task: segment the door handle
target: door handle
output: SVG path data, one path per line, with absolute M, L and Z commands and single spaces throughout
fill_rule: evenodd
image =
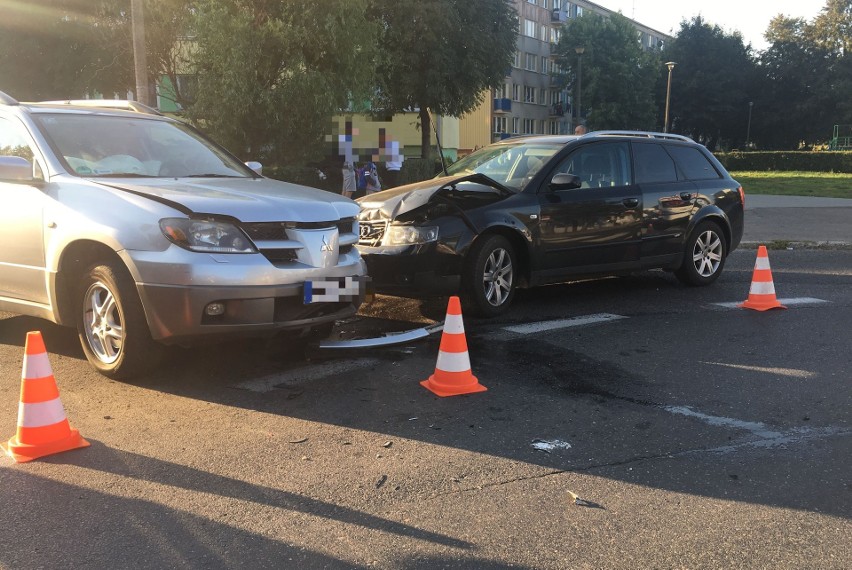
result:
M 681 200 L 685 201 L 689 201 L 693 198 L 693 194 L 689 192 L 681 192 L 680 195 Z
M 622 201 L 624 205 L 625 206 L 629 208 L 633 208 L 639 205 L 639 200 L 635 198 L 627 198 Z

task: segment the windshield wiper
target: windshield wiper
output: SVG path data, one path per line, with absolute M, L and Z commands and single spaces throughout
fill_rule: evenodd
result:
M 192 178 L 245 178 L 247 177 L 236 175 L 229 174 L 207 173 L 202 174 L 192 174 L 181 177 Z
M 122 173 L 110 172 L 112 173 L 98 174 L 94 174 L 83 176 L 86 178 L 156 178 L 156 176 L 149 175 L 145 174 L 135 173 Z

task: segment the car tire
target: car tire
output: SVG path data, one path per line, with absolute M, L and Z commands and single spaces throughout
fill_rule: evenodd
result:
M 493 234 L 476 241 L 468 256 L 468 260 L 464 270 L 463 281 L 465 303 L 469 311 L 479 317 L 493 317 L 505 313 L 508 309 L 514 297 L 516 288 L 516 255 L 510 242 L 503 236 Z
M 102 374 L 111 378 L 124 379 L 139 375 L 155 367 L 161 360 L 166 348 L 151 339 L 143 308 L 131 276 L 124 267 L 108 263 L 99 263 L 90 266 L 82 278 L 78 292 L 77 329 L 82 348 L 88 361 Z
M 725 237 L 717 223 L 709 221 L 700 223 L 689 236 L 685 245 L 683 262 L 681 266 L 675 273 L 679 280 L 685 284 L 692 286 L 705 286 L 714 282 L 722 272 L 727 255 L 727 249 Z

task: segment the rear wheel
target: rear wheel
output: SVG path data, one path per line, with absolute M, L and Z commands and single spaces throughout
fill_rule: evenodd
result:
M 84 353 L 91 364 L 101 373 L 111 378 L 128 378 L 149 370 L 159 363 L 165 348 L 153 341 L 150 335 L 142 306 L 132 279 L 125 269 L 110 263 L 92 265 L 85 274 L 80 285 L 78 301 L 77 331 Z
M 483 238 L 474 244 L 464 271 L 463 280 L 465 291 L 466 304 L 478 316 L 491 317 L 506 313 L 515 294 L 516 284 L 516 257 L 512 246 L 506 238 L 496 234 Z
M 714 282 L 722 272 L 727 254 L 725 238 L 719 226 L 714 222 L 706 221 L 699 224 L 694 230 L 686 242 L 682 266 L 676 272 L 676 276 L 686 285 L 701 286 L 708 285 Z

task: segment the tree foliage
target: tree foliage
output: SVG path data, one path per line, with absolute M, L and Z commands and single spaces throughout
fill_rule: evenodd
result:
M 514 9 L 508 0 L 371 0 L 371 14 L 380 24 L 376 65 L 377 88 L 376 106 L 386 112 L 392 113 L 418 109 L 421 125 L 422 155 L 425 159 L 429 155 L 431 121 L 427 110 L 443 115 L 458 117 L 475 109 L 482 102 L 485 91 L 502 84 L 511 65 L 517 42 L 518 20 Z
M 653 128 L 655 119 L 654 87 L 656 79 L 656 66 L 659 60 L 659 52 L 647 52 L 641 48 L 639 33 L 626 17 L 620 14 L 614 14 L 605 18 L 593 12 L 587 12 L 582 16 L 569 21 L 563 31 L 556 49 L 558 61 L 569 79 L 568 86 L 575 95 L 579 69 L 582 65 L 580 82 L 582 87 L 581 102 L 583 115 L 587 117 L 589 125 L 595 129 L 632 129 L 647 130 Z M 583 47 L 582 64 L 578 59 L 576 47 Z
M 753 95 L 749 89 L 756 77 L 756 69 L 750 48 L 745 45 L 739 33 L 726 34 L 717 26 L 712 26 L 698 16 L 689 21 L 683 21 L 675 39 L 666 46 L 663 53 L 664 61 L 674 61 L 676 65 L 673 71 L 670 101 L 670 131 L 690 136 L 711 148 L 741 145 L 746 139 L 749 108 Z M 661 65 L 658 83 L 658 92 L 663 100 L 668 80 L 668 69 Z
M 197 44 L 192 57 L 197 78 L 197 94 L 189 114 L 223 144 L 239 154 L 280 163 L 315 158 L 334 113 L 347 106 L 350 95 L 371 85 L 376 25 L 365 18 L 366 0 L 289 0 L 285 2 L 270 0 L 199 0 L 195 25 Z

